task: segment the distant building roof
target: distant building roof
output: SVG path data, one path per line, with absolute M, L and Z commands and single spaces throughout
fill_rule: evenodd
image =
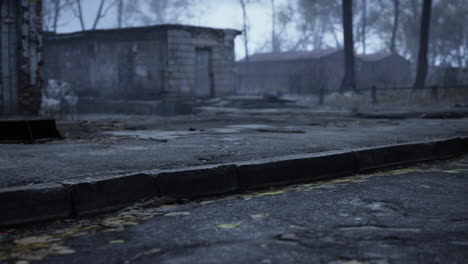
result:
M 298 60 L 311 59 L 318 59 L 335 53 L 341 50 L 338 49 L 321 49 L 323 50 L 303 51 L 298 51 L 280 52 L 260 53 L 254 54 L 249 57 L 249 61 L 254 62 L 280 61 Z
M 45 32 L 45 36 L 50 39 L 55 39 L 75 37 L 81 37 L 90 35 L 117 34 L 121 34 L 127 32 L 143 32 L 141 33 L 150 32 L 156 30 L 180 29 L 184 30 L 193 31 L 200 31 L 223 32 L 231 32 L 236 35 L 240 35 L 242 32 L 238 30 L 232 29 L 216 28 L 193 26 L 189 25 L 175 24 L 162 24 L 158 25 L 147 26 L 137 27 L 115 28 L 105 29 L 101 29 L 80 31 L 67 33 L 61 33 Z
M 321 49 L 323 50 L 303 51 L 275 52 L 265 53 L 260 53 L 254 54 L 249 57 L 249 61 L 254 62 L 284 61 L 305 60 L 318 59 L 334 54 L 338 52 L 342 52 L 342 49 Z M 377 53 L 365 54 L 357 54 L 356 57 L 361 60 L 367 62 L 379 61 L 390 56 L 394 54 L 386 52 L 375 52 Z
M 357 54 L 356 57 L 361 60 L 366 62 L 370 62 L 379 61 L 392 55 L 394 55 L 394 54 L 387 52 L 375 52 L 377 53 L 363 54 Z

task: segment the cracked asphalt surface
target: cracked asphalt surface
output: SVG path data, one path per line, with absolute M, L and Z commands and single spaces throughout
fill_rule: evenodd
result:
M 459 159 L 363 175 L 357 175 L 336 180 L 305 184 L 223 197 L 213 197 L 192 201 L 175 201 L 162 198 L 142 203 L 108 215 L 76 220 L 66 220 L 52 223 L 1 231 L 4 240 L 0 245 L 0 259 L 9 264 L 19 260 L 36 260 L 40 263 L 465 263 L 468 258 L 468 155 Z
M 224 109 L 208 110 L 192 116 L 159 117 L 155 116 L 112 116 L 98 115 L 84 116 L 82 121 L 59 121 L 59 129 L 67 140 L 49 142 L 42 144 L 0 144 L 0 188 L 60 181 L 70 179 L 81 179 L 135 172 L 145 170 L 182 168 L 192 166 L 238 162 L 289 155 L 349 149 L 462 136 L 468 135 L 468 118 L 444 119 L 373 119 L 352 117 L 349 112 L 324 112 L 303 108 L 246 109 L 239 108 L 228 110 Z

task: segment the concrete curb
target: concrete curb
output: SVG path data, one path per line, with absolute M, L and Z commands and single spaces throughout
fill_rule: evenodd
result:
M 146 199 L 152 197 L 156 194 L 156 190 L 153 178 L 149 175 L 145 174 L 134 174 L 132 175 L 122 175 L 91 180 L 66 181 L 62 182 L 63 186 L 67 188 L 71 195 L 73 213 L 78 216 L 91 214 L 108 211 L 124 207 L 136 201 Z
M 61 182 L 0 189 L 0 226 L 19 224 L 106 212 L 124 207 L 136 202 L 156 196 L 168 196 L 182 198 L 189 198 L 223 194 L 289 184 L 340 177 L 348 175 L 396 166 L 406 165 L 449 158 L 468 152 L 468 137 L 375 147 L 346 151 L 338 151 L 314 154 L 297 155 L 230 164 L 194 167 L 170 170 L 159 170 L 130 174 L 112 176 L 94 179 L 76 180 L 69 180 Z
M 41 184 L 26 186 L 0 189 L 0 225 L 8 225 L 45 220 L 61 218 L 70 216 L 72 212 L 71 201 L 71 196 L 67 189 L 59 184 L 52 183 L 48 184 Z
M 298 155 L 276 158 L 262 160 L 251 162 L 245 162 L 237 163 L 239 177 L 242 188 L 246 190 L 264 188 L 268 187 L 321 179 L 337 177 L 352 174 L 356 172 L 355 159 L 352 152 L 330 152 L 329 153 L 302 155 Z

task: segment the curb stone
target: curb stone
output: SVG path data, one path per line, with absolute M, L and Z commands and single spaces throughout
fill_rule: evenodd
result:
M 354 152 L 356 159 L 358 170 L 361 173 L 389 167 L 397 166 L 414 163 L 430 161 L 436 160 L 438 157 L 437 152 L 436 143 L 432 142 L 424 142 L 420 143 L 415 143 L 395 145 L 368 148 L 355 151 Z
M 355 173 L 356 171 L 354 156 L 352 152 L 329 152 L 327 153 L 300 155 L 296 155 L 284 157 L 267 159 L 251 162 L 243 162 L 237 163 L 240 182 L 243 189 L 249 190 L 275 186 L 302 182 L 310 180 L 319 180 L 332 177 L 337 177 Z
M 181 169 L 162 171 L 155 175 L 154 176 L 158 190 L 160 195 L 165 196 L 182 197 L 189 198 L 226 193 L 238 191 L 240 187 L 235 165 L 224 165 L 218 166 L 204 166 Z
M 77 181 L 69 180 L 61 183 L 70 191 L 73 204 L 74 214 L 78 216 L 92 214 L 109 211 L 127 206 L 132 203 L 141 200 L 153 197 L 156 193 L 156 188 L 153 179 L 150 175 L 142 174 L 134 174 L 130 175 L 122 175 L 100 179 L 76 180 Z
M 455 138 L 439 141 L 436 142 L 437 150 L 439 159 L 444 159 L 454 157 L 460 154 L 461 154 L 467 150 L 465 146 L 464 141 L 467 142 L 468 138 L 467 136 L 464 140 L 461 138 Z
M 462 137 L 424 142 L 385 146 L 346 151 L 338 151 L 314 154 L 296 155 L 230 164 L 205 166 L 159 171 L 159 170 L 101 178 L 80 180 L 69 180 L 58 183 L 41 184 L 0 189 L 0 226 L 26 223 L 99 213 L 122 208 L 138 201 L 150 198 L 156 195 L 189 198 L 230 193 L 245 190 L 249 190 L 350 175 L 354 173 L 448 158 L 468 152 L 468 137 Z
M 0 189 L 0 225 L 9 225 L 40 221 L 44 220 L 64 218 L 70 216 L 72 212 L 72 204 L 70 194 L 66 188 L 59 184 L 51 183 Z

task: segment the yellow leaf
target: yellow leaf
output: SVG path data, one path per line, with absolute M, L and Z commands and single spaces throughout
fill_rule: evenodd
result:
M 240 226 L 240 223 L 231 223 L 229 224 L 223 224 L 215 225 L 218 227 L 224 229 L 232 229 L 236 228 Z
M 171 212 L 164 215 L 165 216 L 183 216 L 190 215 L 190 212 Z
M 250 215 L 251 218 L 254 219 L 264 218 L 270 216 L 267 214 L 253 214 L 255 215 Z
M 22 245 L 34 244 L 47 243 L 60 240 L 49 235 L 43 235 L 41 236 L 35 236 L 25 237 L 20 239 L 16 239 L 14 242 L 15 244 Z
M 120 244 L 126 242 L 123 240 L 112 240 L 108 242 L 111 244 Z
M 205 205 L 217 202 L 218 201 L 211 200 L 213 201 L 203 201 L 199 204 L 204 205 Z
M 135 217 L 128 216 L 130 217 L 116 217 L 105 219 L 106 220 L 102 221 L 102 225 L 110 227 L 121 226 L 130 226 L 137 225 L 137 219 L 133 218 Z
M 144 255 L 148 255 L 147 256 L 155 254 L 161 251 L 161 249 L 159 248 L 154 248 L 152 249 L 151 249 L 147 251 L 144 252 Z
M 459 173 L 468 172 L 468 169 L 455 169 L 451 170 L 445 170 L 441 172 L 450 173 Z
M 76 253 L 76 251 L 75 250 L 63 245 L 53 245 L 49 250 L 50 253 L 54 255 L 67 255 Z
M 270 192 L 266 192 L 255 194 L 253 195 L 255 196 L 259 196 L 274 195 L 283 194 L 286 192 L 284 191 L 274 191 Z

